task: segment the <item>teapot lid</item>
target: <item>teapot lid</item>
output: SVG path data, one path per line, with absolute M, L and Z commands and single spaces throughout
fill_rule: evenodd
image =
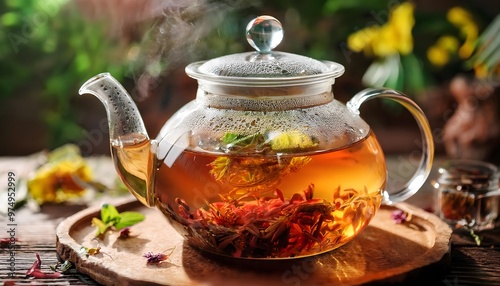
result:
M 344 71 L 344 67 L 338 63 L 317 60 L 307 57 L 289 53 L 273 51 L 276 46 L 280 44 L 284 34 L 281 23 L 272 16 L 260 16 L 250 21 L 247 26 L 246 31 L 247 42 L 257 51 L 228 55 L 202 62 L 193 63 L 186 67 L 186 73 L 196 79 L 202 79 L 234 85 L 262 85 L 266 86 L 273 85 L 293 85 L 312 82 L 322 79 L 339 77 Z

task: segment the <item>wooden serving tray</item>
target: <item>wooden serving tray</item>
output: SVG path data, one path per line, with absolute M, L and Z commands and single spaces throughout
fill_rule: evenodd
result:
M 401 224 L 396 224 L 389 215 L 397 208 L 393 206 L 383 206 L 365 230 L 352 241 L 337 249 L 327 253 L 308 258 L 273 261 L 223 258 L 205 253 L 190 247 L 157 210 L 143 206 L 139 202 L 129 200 L 116 206 L 120 212 L 127 210 L 139 211 L 146 216 L 145 220 L 131 228 L 131 234 L 136 236 L 125 239 L 118 239 L 118 232 L 108 232 L 103 240 L 94 239 L 96 228 L 91 225 L 91 218 L 100 216 L 100 208 L 89 208 L 66 219 L 57 227 L 57 250 L 62 259 L 71 261 L 80 272 L 87 274 L 103 285 L 270 285 L 357 285 L 372 282 L 412 282 L 442 272 L 448 264 L 451 231 L 450 227 L 434 215 L 407 204 L 398 204 L 397 207 L 411 211 L 413 215 L 411 221 Z M 169 259 L 158 265 L 148 265 L 142 254 L 150 252 L 167 254 L 174 249 Z M 99 254 L 88 257 L 80 253 L 81 246 L 96 248 L 97 244 L 101 248 Z

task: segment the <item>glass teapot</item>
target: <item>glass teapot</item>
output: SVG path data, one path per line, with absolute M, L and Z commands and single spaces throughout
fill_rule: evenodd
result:
M 206 251 L 230 257 L 278 259 L 307 256 L 332 250 L 350 241 L 368 225 L 382 203 L 389 204 L 407 199 L 421 187 L 430 172 L 434 149 L 432 137 L 426 117 L 416 104 L 401 93 L 390 89 L 367 89 L 357 94 L 345 105 L 334 99 L 332 84 L 345 70 L 340 64 L 272 50 L 282 40 L 283 32 L 280 22 L 271 16 L 259 16 L 247 25 L 247 40 L 257 51 L 231 55 L 191 64 L 186 67 L 187 74 L 199 82 L 196 98 L 177 111 L 165 124 L 156 139 L 149 138 L 140 115 L 132 99 L 118 82 L 106 72 L 88 80 L 80 89 L 79 94 L 89 93 L 98 97 L 107 108 L 112 156 L 117 172 L 132 194 L 145 205 L 158 208 L 191 245 Z M 422 136 L 422 157 L 416 173 L 400 190 L 386 191 L 387 170 L 383 152 L 372 130 L 360 117 L 358 109 L 363 102 L 374 98 L 388 98 L 400 103 L 412 113 L 419 125 Z

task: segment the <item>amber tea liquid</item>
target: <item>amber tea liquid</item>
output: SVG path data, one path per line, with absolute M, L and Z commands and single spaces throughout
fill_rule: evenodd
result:
M 155 183 L 157 206 L 185 236 L 191 244 L 208 251 L 228 256 L 258 258 L 282 258 L 306 256 L 331 250 L 348 242 L 368 224 L 380 206 L 386 182 L 386 168 L 382 150 L 372 132 L 367 138 L 344 149 L 288 155 L 250 156 L 233 156 L 185 150 L 170 168 L 159 162 Z M 145 166 L 144 161 L 151 159 L 143 154 L 144 144 L 113 148 L 115 157 L 131 158 L 136 155 L 137 166 Z M 148 175 L 131 164 L 125 169 L 147 185 Z
M 122 180 L 128 188 L 142 203 L 146 203 L 147 192 L 151 191 L 153 180 L 153 169 L 148 169 L 148 166 L 154 165 L 153 159 L 154 154 L 150 153 L 151 145 L 147 137 L 141 134 L 134 134 L 111 142 L 111 151 L 115 167 Z

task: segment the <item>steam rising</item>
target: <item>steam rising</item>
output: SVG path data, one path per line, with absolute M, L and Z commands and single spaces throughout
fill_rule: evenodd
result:
M 248 7 L 257 1 L 243 0 L 216 0 L 168 0 L 164 1 L 152 0 L 147 2 L 150 8 L 145 9 L 149 12 L 154 23 L 143 38 L 138 55 L 138 64 L 141 68 L 140 76 L 136 77 L 136 91 L 139 98 L 147 97 L 151 91 L 158 87 L 162 80 L 169 70 L 183 63 L 189 62 L 196 58 L 198 43 L 206 36 L 222 25 L 224 18 L 229 12 Z

